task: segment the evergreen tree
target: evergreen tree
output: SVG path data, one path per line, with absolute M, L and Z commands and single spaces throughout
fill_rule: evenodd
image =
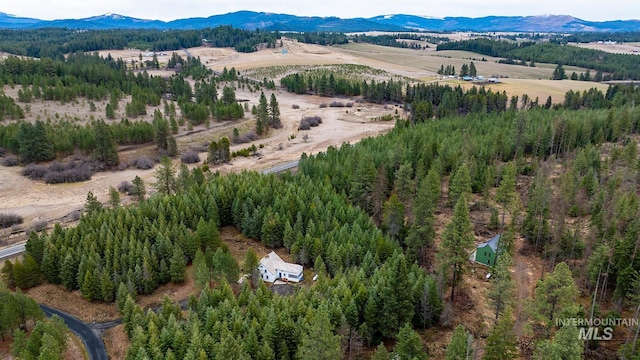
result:
M 399 200 L 395 193 L 385 202 L 383 209 L 383 227 L 391 239 L 401 242 L 404 237 L 405 228 L 404 217 L 404 213 L 405 213 L 403 204 Z
M 442 240 L 438 254 L 441 270 L 445 278 L 450 276 L 451 294 L 452 303 L 454 299 L 454 291 L 460 282 L 468 261 L 468 255 L 473 245 L 474 240 L 472 227 L 469 219 L 465 195 L 459 197 L 451 221 L 446 226 L 442 234 Z
M 372 187 L 376 179 L 376 169 L 372 157 L 367 156 L 359 160 L 356 166 L 351 184 L 350 199 L 357 205 L 366 211 L 370 211 L 371 205 Z
M 186 277 L 186 264 L 183 251 L 178 246 L 174 246 L 173 254 L 170 260 L 170 267 L 171 281 L 175 283 L 180 283 L 184 281 Z
M 219 279 L 223 278 L 229 283 L 234 283 L 238 280 L 239 272 L 237 263 L 230 252 L 228 250 L 226 251 L 221 248 L 218 248 L 215 253 L 213 257 L 213 263 L 212 272 L 214 276 Z
M 545 323 L 546 327 L 548 333 L 560 314 L 564 317 L 570 317 L 576 314 L 576 300 L 579 292 L 572 275 L 571 271 L 565 262 L 557 264 L 553 272 L 547 274 L 543 279 L 539 280 L 535 292 L 534 299 L 528 303 L 528 311 L 535 320 Z
M 463 196 L 466 198 L 470 196 L 472 192 L 471 184 L 471 180 L 470 176 L 469 169 L 466 163 L 462 163 L 450 180 L 450 184 L 448 192 L 449 198 L 448 204 L 451 208 L 457 203 L 459 198 Z
M 89 192 L 87 195 L 84 208 L 86 214 L 89 215 L 98 212 L 102 210 L 103 206 L 102 204 L 92 192 Z
M 279 107 L 278 102 L 274 93 L 272 93 L 270 98 L 269 107 L 269 125 L 273 128 L 278 129 L 282 127 L 280 116 L 280 111 Z
M 108 167 L 115 167 L 120 163 L 119 158 L 111 129 L 104 121 L 100 120 L 93 125 L 95 140 L 94 158 Z
M 552 80 L 561 80 L 566 79 L 566 74 L 562 64 L 558 64 L 553 73 Z
M 301 341 L 298 347 L 297 358 L 301 360 L 332 360 L 341 358 L 342 353 L 339 335 L 333 335 L 332 326 L 329 318 L 325 311 L 321 309 L 315 315 L 311 324 L 308 332 L 302 336 Z
M 502 210 L 501 233 L 505 225 L 505 215 L 507 211 L 512 211 L 516 205 L 518 200 L 517 198 L 516 185 L 516 170 L 514 164 L 509 164 L 504 170 L 500 184 L 496 192 L 496 202 L 502 206 Z
M 174 170 L 173 164 L 170 158 L 166 156 L 163 156 L 160 163 L 160 167 L 156 171 L 154 176 L 156 181 L 153 185 L 158 193 L 169 195 L 173 194 L 176 189 L 175 168 Z
M 536 360 L 554 359 L 573 360 L 581 360 L 584 348 L 583 343 L 580 337 L 579 330 L 574 326 L 562 326 L 555 334 L 553 340 L 541 340 L 536 347 L 533 358 Z
M 259 104 L 256 111 L 256 133 L 259 135 L 267 134 L 269 126 L 269 120 L 268 105 L 266 97 L 262 91 L 259 100 Z
M 105 107 L 105 114 L 108 119 L 115 119 L 116 116 L 114 107 L 113 106 L 111 103 L 107 103 Z
M 477 70 L 473 61 L 469 63 L 469 76 L 474 77 L 478 76 L 477 75 Z
M 250 275 L 253 283 L 257 285 L 257 280 L 259 279 L 259 275 L 258 270 L 259 260 L 253 248 L 249 247 L 246 252 L 243 263 L 243 269 L 244 273 Z
M 463 360 L 471 358 L 471 339 L 470 335 L 462 325 L 458 325 L 455 329 L 446 351 L 445 358 L 447 360 Z
M 406 323 L 400 330 L 397 336 L 397 341 L 393 353 L 394 359 L 403 360 L 426 360 L 428 357 L 424 349 L 424 345 L 419 334 L 412 329 L 409 323 Z
M 144 200 L 145 198 L 146 190 L 144 182 L 140 177 L 136 175 L 134 179 L 132 180 L 132 184 L 133 186 L 130 192 L 130 195 L 133 195 L 137 197 L 139 202 Z
M 2 277 L 2 283 L 8 287 L 12 287 L 16 285 L 15 284 L 13 274 L 13 264 L 10 260 L 6 259 L 1 271 Z
M 498 320 L 493 329 L 487 338 L 482 360 L 510 360 L 518 358 L 517 339 L 513 331 L 514 324 L 510 313 L 507 313 Z
M 120 196 L 118 190 L 112 186 L 110 186 L 109 191 L 109 203 L 111 207 L 112 208 L 114 209 L 120 206 Z
M 514 295 L 515 283 L 511 276 L 511 269 L 512 262 L 511 257 L 508 252 L 501 252 L 498 256 L 495 266 L 493 268 L 491 280 L 492 286 L 489 291 L 488 296 L 495 309 L 495 320 L 497 321 L 500 315 L 504 312 L 508 310 L 510 306 L 514 304 Z
M 404 206 L 407 210 L 411 209 L 412 202 L 414 195 L 415 183 L 413 179 L 413 169 L 412 164 L 408 161 L 407 161 L 401 165 L 395 173 L 394 189 L 397 196 L 400 201 Z

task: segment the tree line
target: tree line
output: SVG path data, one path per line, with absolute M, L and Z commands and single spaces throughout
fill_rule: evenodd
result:
M 470 51 L 490 56 L 514 59 L 539 63 L 549 63 L 576 66 L 603 72 L 602 81 L 615 80 L 640 79 L 640 66 L 635 55 L 627 54 L 614 54 L 598 50 L 586 49 L 573 46 L 566 46 L 548 42 L 546 43 L 524 42 L 518 44 L 504 41 L 496 41 L 485 39 L 475 39 L 439 44 L 437 50 L 461 50 Z
M 96 30 L 78 31 L 74 29 L 53 28 L 29 30 L 0 30 L 0 50 L 16 55 L 40 58 L 49 58 L 62 60 L 65 54 L 80 52 L 90 52 L 102 50 L 121 50 L 127 48 L 135 48 L 144 51 L 168 51 L 201 46 L 204 38 L 209 45 L 216 47 L 235 47 L 238 52 L 251 52 L 256 51 L 256 45 L 265 42 L 274 43 L 281 35 L 277 32 L 264 31 L 258 30 L 252 31 L 234 28 L 230 26 L 218 26 L 220 27 L 195 30 L 154 30 L 148 29 L 122 30 Z
M 405 36 L 409 34 L 404 34 L 403 33 L 404 37 L 400 38 L 398 34 L 394 35 L 384 35 L 370 36 L 362 34 L 357 34 L 351 37 L 352 41 L 356 43 L 360 42 L 363 43 L 368 43 L 376 45 L 393 47 L 402 48 L 407 48 L 420 50 L 424 48 L 421 44 L 402 41 L 402 39 L 419 40 L 421 39 L 416 35 L 413 35 L 416 37 Z

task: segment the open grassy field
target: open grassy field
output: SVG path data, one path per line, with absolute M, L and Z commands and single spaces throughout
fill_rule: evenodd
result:
M 527 94 L 533 101 L 537 96 L 540 104 L 544 104 L 548 96 L 552 96 L 552 103 L 563 103 L 565 94 L 570 90 L 581 92 L 593 88 L 597 88 L 604 92 L 607 90 L 608 85 L 600 83 L 565 80 L 560 81 L 543 79 L 543 80 L 508 78 L 510 79 L 501 79 L 501 83 L 486 85 L 486 88 L 500 92 L 505 91 L 509 97 L 516 95 L 521 98 L 523 94 Z M 458 80 L 450 82 L 453 84 L 460 84 L 465 90 L 475 85 L 471 83 Z
M 436 75 L 441 66 L 453 65 L 458 72 L 463 65 L 473 61 L 479 74 L 486 77 L 501 77 L 531 79 L 550 79 L 556 64 L 547 64 L 537 63 L 535 67 L 501 64 L 496 62 L 501 58 L 485 56 L 476 53 L 464 51 L 445 51 L 417 50 L 387 47 L 362 43 L 349 43 L 338 47 L 349 54 L 377 61 L 386 62 L 404 68 L 409 67 Z M 578 73 L 586 71 L 586 69 L 576 67 L 566 66 L 565 71 L 569 74 L 574 71 Z M 483 57 L 487 61 L 480 61 Z
M 624 43 L 608 44 L 592 42 L 590 43 L 569 43 L 569 45 L 589 49 L 598 50 L 611 53 L 622 54 L 629 54 L 640 55 L 640 43 Z

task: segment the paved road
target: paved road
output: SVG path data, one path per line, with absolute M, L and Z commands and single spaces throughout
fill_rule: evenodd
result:
M 299 160 L 296 160 L 269 168 L 262 171 L 262 174 L 267 174 L 278 173 L 297 167 L 299 163 Z
M 13 246 L 0 250 L 0 260 L 4 260 L 4 259 L 13 257 L 22 253 L 25 251 L 25 244 L 27 243 L 22 243 L 14 246 Z
M 63 312 L 41 304 L 40 306 L 46 315 L 50 317 L 55 314 L 62 318 L 63 320 L 70 329 L 72 331 L 81 338 L 89 355 L 89 360 L 108 360 L 107 353 L 104 344 L 97 334 L 84 323 L 78 319 Z

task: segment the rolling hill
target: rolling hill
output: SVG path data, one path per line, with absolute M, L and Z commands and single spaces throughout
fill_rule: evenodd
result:
M 0 12 L 0 28 L 9 29 L 29 29 L 55 27 L 98 30 L 103 29 L 174 29 L 185 30 L 230 25 L 237 28 L 253 30 L 258 29 L 286 31 L 322 31 L 345 32 L 376 31 L 406 31 L 410 30 L 433 31 L 483 31 L 554 32 L 610 32 L 637 31 L 640 27 L 640 20 L 621 20 L 598 22 L 588 21 L 565 15 L 521 16 L 493 16 L 476 18 L 464 17 L 456 17 L 436 18 L 405 14 L 383 15 L 367 18 L 307 17 L 263 12 L 240 11 L 225 14 L 181 19 L 166 22 L 158 20 L 141 19 L 112 13 L 80 19 L 43 20 L 13 16 Z

